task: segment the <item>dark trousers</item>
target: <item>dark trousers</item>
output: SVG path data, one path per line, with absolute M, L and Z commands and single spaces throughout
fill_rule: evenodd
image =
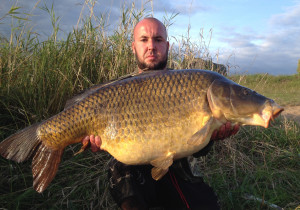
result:
M 127 202 L 128 209 L 168 209 L 172 210 L 181 209 L 191 209 L 196 210 L 209 209 L 211 210 L 216 209 L 220 209 L 217 197 L 211 187 L 204 182 L 202 178 L 195 178 L 193 181 L 187 180 L 177 174 L 177 169 L 175 170 L 171 167 L 168 173 L 159 181 L 155 181 L 151 176 L 151 170 L 152 166 L 147 165 L 143 166 L 128 166 L 114 160 L 115 161 L 114 167 L 109 169 L 109 177 L 111 186 L 110 190 L 113 197 L 120 206 L 125 202 Z M 118 169 L 123 171 L 119 174 Z

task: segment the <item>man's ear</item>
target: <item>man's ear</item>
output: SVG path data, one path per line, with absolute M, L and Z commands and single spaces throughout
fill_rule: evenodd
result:
M 132 44 L 133 45 L 131 45 L 133 53 L 136 54 L 134 43 L 133 41 Z

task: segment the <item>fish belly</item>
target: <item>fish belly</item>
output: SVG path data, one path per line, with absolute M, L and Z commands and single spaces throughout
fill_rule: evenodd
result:
M 197 145 L 198 146 L 187 144 L 188 140 L 198 131 L 199 131 L 208 120 L 210 116 L 197 112 L 187 118 L 178 119 L 172 123 L 164 123 L 148 125 L 144 129 L 138 130 L 131 128 L 134 131 L 132 135 L 128 134 L 122 135 L 116 135 L 114 139 L 111 135 L 102 135 L 106 138 L 102 138 L 102 146 L 101 148 L 107 151 L 113 156 L 121 162 L 131 165 L 147 164 L 151 161 L 170 153 L 174 154 L 174 159 L 178 159 L 192 154 L 204 148 L 209 142 L 212 131 L 210 133 L 207 138 L 202 140 L 201 144 Z

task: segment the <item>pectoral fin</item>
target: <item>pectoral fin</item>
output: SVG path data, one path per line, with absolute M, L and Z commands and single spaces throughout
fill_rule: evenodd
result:
M 213 117 L 209 119 L 202 129 L 196 132 L 187 142 L 188 144 L 193 145 L 199 145 L 204 142 L 204 141 L 208 136 L 208 135 L 210 132 L 211 126 L 214 119 Z
M 150 164 L 154 166 L 151 171 L 152 177 L 153 179 L 158 180 L 162 178 L 168 171 L 169 167 L 173 164 L 173 160 L 174 154 L 170 152 L 163 156 L 151 161 Z
M 157 181 L 158 180 L 162 178 L 168 171 L 168 169 L 164 170 L 166 169 L 156 168 L 158 167 L 153 167 L 151 171 L 152 178 Z

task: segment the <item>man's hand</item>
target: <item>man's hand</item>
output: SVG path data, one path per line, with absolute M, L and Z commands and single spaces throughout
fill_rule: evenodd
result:
M 89 135 L 91 136 L 86 136 L 86 137 L 82 139 L 82 144 L 84 145 L 88 145 L 86 144 L 90 143 L 92 153 L 93 152 L 97 152 L 101 150 L 101 148 L 100 148 L 102 143 L 101 138 L 98 136 L 95 137 L 94 135 Z
M 212 135 L 211 138 L 211 140 L 222 140 L 229 137 L 229 136 L 234 135 L 239 131 L 239 125 L 237 124 L 232 128 L 231 129 L 231 124 L 232 123 L 228 122 L 227 123 L 221 126 L 219 130 L 215 130 Z M 93 152 L 97 152 L 101 150 L 101 146 L 102 142 L 100 137 L 99 136 L 89 135 L 91 136 L 87 136 L 81 140 L 83 145 L 87 145 L 90 143 L 92 153 Z
M 238 132 L 239 128 L 239 126 L 237 123 L 232 129 L 231 123 L 229 122 L 227 122 L 221 126 L 220 129 L 214 131 L 212 135 L 210 140 L 212 140 L 206 146 L 199 151 L 193 154 L 194 157 L 197 158 L 201 156 L 206 156 L 211 149 L 214 143 L 214 141 L 218 140 L 222 140 L 229 137 L 229 136 L 234 135 Z
M 222 125 L 219 130 L 215 130 L 212 135 L 211 138 L 211 140 L 222 140 L 229 137 L 230 136 L 235 135 L 239 130 L 239 126 L 238 124 L 234 125 L 233 129 L 230 122 L 226 122 L 226 124 Z

